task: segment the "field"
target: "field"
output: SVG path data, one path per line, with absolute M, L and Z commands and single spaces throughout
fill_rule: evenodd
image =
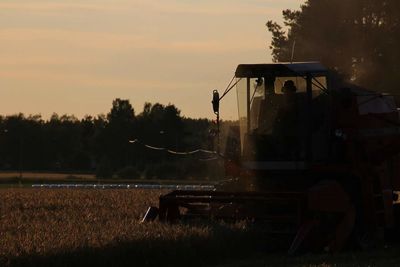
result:
M 0 187 L 7 188 L 14 187 L 20 187 L 25 186 L 29 187 L 33 184 L 50 183 L 72 183 L 76 182 L 83 183 L 81 182 L 94 183 L 100 182 L 102 180 L 96 179 L 95 175 L 91 174 L 78 174 L 56 173 L 30 172 L 22 172 L 22 173 L 14 171 L 15 172 L 0 172 Z
M 15 172 L 0 172 L 0 180 L 3 180 L 19 178 L 21 174 L 22 175 L 22 179 L 31 180 L 35 180 L 35 179 L 39 180 L 41 179 L 50 180 L 54 180 L 58 181 L 59 180 L 72 179 L 89 180 L 93 180 L 95 179 L 95 175 L 91 174 L 74 174 L 58 173 L 54 173 L 32 172 L 22 172 L 22 173 L 13 171 Z
M 0 266 L 167 266 L 307 266 L 377 266 L 398 265 L 400 261 L 397 248 L 380 249 L 373 252 L 348 252 L 336 255 L 321 254 L 317 255 L 305 255 L 298 257 L 287 257 L 284 252 L 272 252 L 276 242 L 266 236 L 261 229 L 257 229 L 244 222 L 229 224 L 218 222 L 198 222 L 171 224 L 165 224 L 157 222 L 140 224 L 140 220 L 147 206 L 157 204 L 157 200 L 162 191 L 146 190 L 101 190 L 35 189 L 24 188 L 20 189 L 0 189 Z
M 106 184 L 144 184 L 149 185 L 153 184 L 158 185 L 212 185 L 216 184 L 216 181 L 187 179 L 183 180 L 159 179 L 121 179 L 117 178 L 107 179 L 102 179 L 96 178 L 94 174 L 64 173 L 28 172 L 24 172 L 20 178 L 20 172 L 0 172 L 0 188 L 20 188 L 25 187 L 30 188 L 34 185 L 47 184 L 95 184 L 99 185 Z

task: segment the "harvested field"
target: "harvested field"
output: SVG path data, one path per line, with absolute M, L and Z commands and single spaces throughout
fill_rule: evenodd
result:
M 35 183 L 65 183 L 78 182 L 80 183 L 84 182 L 91 183 L 96 183 L 100 181 L 99 179 L 96 179 L 95 175 L 91 174 L 83 174 L 61 173 L 33 172 L 23 172 L 22 175 L 18 172 L 0 172 L 0 187 L 14 187 L 29 186 Z
M 392 264 L 400 259 L 391 249 L 377 253 L 375 257 L 365 253 L 348 253 L 334 257 L 327 255 L 310 256 L 294 258 L 287 258 L 283 252 L 271 254 L 274 243 L 264 235 L 262 229 L 254 229 L 243 222 L 233 224 L 217 223 L 196 223 L 163 224 L 158 222 L 141 224 L 139 222 L 147 206 L 157 204 L 158 197 L 163 191 L 155 190 L 73 190 L 9 189 L 0 189 L 0 266 L 157 266 L 161 265 L 190 266 L 216 265 L 229 266 L 284 266 L 288 265 L 303 266 L 352 266 L 368 264 L 377 265 L 381 263 Z
M 63 180 L 72 178 L 79 179 L 89 180 L 93 180 L 95 179 L 95 175 L 91 174 L 79 174 L 57 173 L 53 173 L 33 172 L 22 172 L 23 179 L 32 180 L 38 179 L 59 180 Z M 21 174 L 20 172 L 0 172 L 0 179 L 18 178 Z

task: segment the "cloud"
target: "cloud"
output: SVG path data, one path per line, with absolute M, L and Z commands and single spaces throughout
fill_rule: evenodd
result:
M 193 83 L 181 80 L 179 81 L 163 80 L 153 76 L 147 79 L 145 78 L 140 79 L 133 77 L 121 77 L 105 76 L 85 74 L 78 70 L 74 71 L 73 70 L 61 72 L 50 69 L 24 69 L 20 70 L 0 70 L 0 78 L 3 82 L 7 80 L 8 81 L 31 83 L 38 85 L 45 85 L 48 87 L 49 84 L 56 85 L 62 85 L 63 88 L 67 87 L 74 88 L 78 87 L 82 88 L 115 89 L 136 89 L 140 88 L 148 90 L 150 89 L 177 90 L 193 87 Z M 207 84 L 203 81 L 198 81 L 195 86 L 204 86 Z M 57 90 L 57 87 L 52 89 Z
M 222 53 L 239 52 L 245 50 L 256 50 L 265 47 L 264 43 L 240 42 L 234 37 L 228 37 L 223 40 L 209 40 L 187 41 L 162 40 L 158 39 L 154 36 L 144 36 L 126 33 L 122 34 L 106 32 L 96 32 L 71 30 L 37 29 L 21 28 L 19 29 L 6 29 L 0 30 L 0 48 L 6 45 L 3 43 L 20 43 L 24 44 L 29 43 L 34 46 L 35 42 L 41 45 L 47 50 L 48 46 L 63 44 L 70 47 L 112 51 L 115 50 L 120 51 L 147 50 L 178 53 Z
M 91 4 L 60 2 L 59 3 L 55 2 L 22 2 L 14 1 L 16 2 L 0 3 L 0 11 L 18 11 L 41 12 L 47 12 L 68 11 L 72 12 L 77 11 L 88 11 L 111 10 L 115 9 L 111 5 L 107 6 L 93 3 Z
M 155 1 L 139 0 L 130 1 L 118 0 L 111 1 L 86 1 L 85 3 L 63 2 L 45 2 L 19 1 L 0 3 L 0 11 L 12 11 L 27 12 L 45 14 L 55 14 L 60 12 L 95 11 L 103 11 L 117 13 L 125 13 L 130 11 L 134 11 L 138 13 L 149 12 L 157 12 L 173 14 L 184 14 L 189 15 L 191 14 L 220 16 L 223 15 L 270 15 L 274 13 L 278 7 L 270 3 L 268 4 L 257 1 L 251 1 L 247 2 L 243 1 L 212 1 L 198 1 L 194 2 L 190 1 L 187 2 L 174 0 L 159 0 Z
M 220 3 L 216 2 L 210 3 L 203 3 L 199 1 L 195 4 L 191 3 L 186 3 L 179 1 L 171 1 L 168 3 L 163 2 L 162 4 L 153 2 L 149 4 L 152 9 L 158 10 L 161 12 L 173 14 L 181 14 L 188 15 L 195 14 L 199 15 L 226 16 L 232 16 L 239 15 L 243 16 L 254 15 L 272 15 L 276 12 L 275 8 L 262 8 L 256 5 L 248 4 L 240 3 L 242 4 L 233 4 L 224 2 Z

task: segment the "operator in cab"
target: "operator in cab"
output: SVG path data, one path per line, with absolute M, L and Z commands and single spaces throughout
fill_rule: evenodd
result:
M 278 111 L 275 128 L 275 135 L 279 141 L 282 155 L 286 155 L 287 159 L 293 160 L 297 158 L 300 152 L 299 141 L 299 133 L 300 129 L 299 116 L 299 100 L 297 94 L 297 88 L 293 80 L 286 80 L 282 88 L 283 98 L 282 104 Z
M 297 90 L 297 88 L 293 80 L 286 80 L 284 83 L 283 88 L 282 86 L 282 91 L 285 96 L 287 101 L 293 101 L 295 98 L 295 94 Z

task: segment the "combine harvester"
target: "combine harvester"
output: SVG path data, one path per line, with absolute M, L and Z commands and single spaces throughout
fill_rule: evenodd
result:
M 227 142 L 225 157 L 226 176 L 232 179 L 220 185 L 213 191 L 191 191 L 177 190 L 160 197 L 158 207 L 147 213 L 144 220 L 154 218 L 156 212 L 160 220 L 171 222 L 181 219 L 195 217 L 229 220 L 247 220 L 263 222 L 272 234 L 281 234 L 291 241 L 286 245 L 290 255 L 300 250 L 325 251 L 339 251 L 351 240 L 362 246 L 376 244 L 398 232 L 400 215 L 397 200 L 400 189 L 400 126 L 399 114 L 393 96 L 370 91 L 351 85 L 336 85 L 330 77 L 328 70 L 319 63 L 240 64 L 235 71 L 239 116 L 239 127 L 232 127 Z M 213 105 L 215 114 L 219 115 L 219 94 L 214 90 Z

